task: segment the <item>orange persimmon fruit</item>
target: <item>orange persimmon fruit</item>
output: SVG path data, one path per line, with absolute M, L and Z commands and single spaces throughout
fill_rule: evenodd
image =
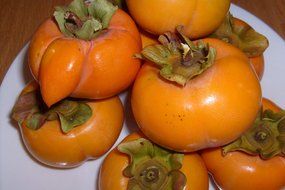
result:
M 224 155 L 223 153 L 224 149 L 220 148 L 209 149 L 202 152 L 202 157 L 209 171 L 213 177 L 215 181 L 220 188 L 224 190 L 242 190 L 246 189 L 251 190 L 267 189 L 274 190 L 280 190 L 285 188 L 285 164 L 284 133 L 284 121 L 283 124 L 283 131 L 278 132 L 283 133 L 283 155 L 279 153 L 281 155 L 276 155 L 276 146 L 270 145 L 263 156 L 268 156 L 266 152 L 273 153 L 269 158 L 264 159 L 260 157 L 257 152 L 255 155 L 250 155 L 250 152 L 242 152 L 238 147 L 235 152 L 235 150 L 228 152 Z M 270 110 L 274 113 L 280 113 L 281 108 L 269 100 L 264 98 L 263 101 L 263 110 Z M 272 142 L 269 138 L 270 135 L 266 136 L 263 135 L 264 139 L 260 142 L 256 143 L 257 144 L 261 143 L 262 148 L 267 147 L 268 142 Z M 253 134 L 257 140 L 258 133 L 260 133 L 261 125 L 259 125 L 257 133 L 253 133 Z M 279 138 L 273 140 L 274 144 L 276 143 L 277 139 L 281 139 L 282 134 L 281 134 Z M 266 128 L 270 127 L 268 124 Z M 283 119 L 284 117 L 284 111 L 283 113 Z M 264 132 L 263 128 L 261 132 Z M 278 121 L 278 122 L 280 126 L 280 122 Z M 279 148 L 277 145 L 277 149 Z
M 123 107 L 120 100 L 117 96 L 108 99 L 78 103 L 74 101 L 66 101 L 60 105 L 56 105 L 43 114 L 40 114 L 43 105 L 39 106 L 40 102 L 39 93 L 39 85 L 34 81 L 27 85 L 21 94 L 13 110 L 13 118 L 19 123 L 19 127 L 24 144 L 31 155 L 40 162 L 53 167 L 68 168 L 77 166 L 90 159 L 95 159 L 101 156 L 109 150 L 118 138 L 123 124 Z M 66 119 L 77 122 L 76 126 L 71 126 L 73 128 L 63 128 L 63 126 L 70 127 Z
M 197 46 L 188 41 L 188 46 L 184 36 L 183 42 L 176 42 L 177 37 L 173 37 L 169 33 L 159 37 L 164 45 L 147 46 L 142 52 L 140 56 L 145 59 L 150 61 L 146 61 L 139 72 L 133 87 L 131 101 L 133 113 L 138 125 L 144 134 L 150 139 L 161 146 L 172 150 L 184 152 L 190 152 L 206 148 L 225 145 L 238 137 L 251 126 L 255 119 L 261 105 L 261 88 L 256 75 L 249 63 L 247 56 L 237 48 L 221 40 L 208 38 L 198 42 Z
M 167 169 L 164 168 L 166 163 L 158 161 L 164 161 L 164 158 L 160 159 L 158 154 L 152 153 L 154 156 L 151 158 L 147 156 L 143 155 L 145 159 L 141 162 L 137 162 L 137 164 L 131 172 L 135 173 L 136 177 L 128 177 L 127 166 L 131 166 L 132 160 L 135 160 L 135 156 L 131 159 L 127 154 L 123 153 L 118 149 L 124 149 L 116 147 L 115 149 L 110 152 L 104 160 L 100 170 L 99 179 L 98 186 L 99 184 L 99 190 L 127 190 L 130 186 L 134 184 L 134 178 L 142 184 L 146 185 L 145 188 L 150 189 L 156 190 L 160 189 L 163 190 L 169 179 L 165 179 L 165 174 Z M 180 162 L 180 167 L 179 171 L 182 172 L 183 173 L 182 178 L 178 178 L 179 184 L 179 189 L 177 185 L 174 189 L 195 190 L 208 190 L 209 182 L 207 171 L 203 162 L 200 156 L 196 153 L 192 153 L 190 154 L 185 154 Z M 146 138 L 142 135 L 137 133 L 133 133 L 125 138 L 119 147 L 123 144 L 130 143 L 137 141 L 143 146 L 145 146 L 147 142 L 152 147 L 151 142 L 146 140 L 147 139 L 142 140 L 142 138 Z M 140 152 L 141 153 L 140 149 L 135 146 L 129 150 L 136 148 L 136 152 Z M 181 186 L 181 181 L 185 183 L 184 187 Z M 141 176 L 140 179 L 136 178 L 138 174 Z M 177 171 L 175 171 L 176 175 L 182 177 L 181 174 L 177 175 Z M 183 178 L 183 174 L 186 179 L 186 184 Z M 161 169 L 163 167 L 162 172 L 156 172 Z M 175 154 L 173 151 L 171 155 Z M 169 153 L 167 150 L 167 156 Z M 171 159 L 170 162 L 174 162 Z M 157 148 L 155 151 L 158 152 Z M 170 175 L 167 177 L 170 178 Z
M 141 41 L 139 32 L 132 18 L 126 13 L 120 9 L 118 9 L 106 0 L 94 1 L 73 0 L 71 4 L 65 7 L 57 7 L 53 18 L 46 20 L 37 30 L 32 38 L 28 54 L 28 61 L 30 69 L 35 79 L 39 82 L 43 99 L 48 106 L 50 106 L 63 99 L 69 96 L 79 98 L 99 99 L 111 97 L 126 89 L 133 81 L 140 67 L 140 60 L 133 58 L 133 55 L 141 50 Z
M 127 7 L 131 15 L 141 28 L 153 34 L 160 35 L 166 32 L 170 31 L 174 32 L 176 27 L 180 25 L 185 26 L 185 35 L 191 38 L 199 38 L 208 35 L 216 30 L 222 22 L 229 9 L 230 5 L 230 0 L 181 0 L 177 1 L 169 0 L 126 0 Z

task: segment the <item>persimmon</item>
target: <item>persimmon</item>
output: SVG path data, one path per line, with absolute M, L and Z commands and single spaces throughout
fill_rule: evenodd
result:
M 238 137 L 251 126 L 255 119 L 261 105 L 261 88 L 256 75 L 249 63 L 247 56 L 239 49 L 229 44 L 217 39 L 208 38 L 194 43 L 192 42 L 180 32 L 177 35 L 167 33 L 159 38 L 163 45 L 155 45 L 144 48 L 141 54 L 137 56 L 147 60 L 140 70 L 133 87 L 131 101 L 133 113 L 138 125 L 144 134 L 150 139 L 161 146 L 172 150 L 184 152 L 190 152 L 206 148 L 225 145 Z
M 41 99 L 38 85 L 35 81 L 28 84 L 22 92 L 13 109 L 13 118 L 18 122 L 23 141 L 30 154 L 40 162 L 53 167 L 68 168 L 77 166 L 90 159 L 94 159 L 100 157 L 110 149 L 117 139 L 120 133 L 123 123 L 123 108 L 119 98 L 115 97 L 109 99 L 93 101 L 78 101 L 74 99 L 66 99 L 49 108 L 47 108 Z
M 224 190 L 245 190 L 243 189 L 252 190 L 266 189 L 275 190 L 279 190 L 285 188 L 285 156 L 284 123 L 285 113 L 275 104 L 269 100 L 264 99 L 263 104 L 263 113 L 256 121 L 252 128 L 236 141 L 222 148 L 216 148 L 203 151 L 202 156 L 210 173 L 211 173 L 215 181 L 219 187 Z
M 178 154 L 161 148 L 152 143 L 141 134 L 133 133 L 125 138 L 119 146 L 110 152 L 104 160 L 100 170 L 99 179 L 99 190 L 124 190 L 138 189 L 161 190 L 171 189 L 184 190 L 208 190 L 209 182 L 207 171 L 201 158 L 197 153 L 187 154 Z
M 225 41 L 241 49 L 245 53 L 246 53 L 250 60 L 250 62 L 254 68 L 260 80 L 261 80 L 263 75 L 264 69 L 264 62 L 263 53 L 269 45 L 268 39 L 263 35 L 254 30 L 249 24 L 242 20 L 234 17 L 229 13 L 225 18 L 224 22 L 220 26 L 211 36 Z
M 57 7 L 53 17 L 45 21 L 38 29 L 33 36 L 28 53 L 28 62 L 32 73 L 35 79 L 39 82 L 42 96 L 46 104 L 50 106 L 63 99 L 69 96 L 79 98 L 99 99 L 111 97 L 126 89 L 133 81 L 140 67 L 140 60 L 133 58 L 133 55 L 141 50 L 141 41 L 139 32 L 134 22 L 129 15 L 120 9 L 118 9 L 106 0 L 91 1 L 73 0 L 70 5 L 62 7 Z
M 156 36 L 150 34 L 142 30 L 140 30 L 140 33 L 142 42 L 142 46 L 143 48 L 147 46 L 156 44 L 160 43 L 156 40 Z
M 129 12 L 136 22 L 145 30 L 153 34 L 160 35 L 166 32 L 170 31 L 174 32 L 176 27 L 180 25 L 185 26 L 185 35 L 191 38 L 198 38 L 206 36 L 215 31 L 223 21 L 229 9 L 230 5 L 230 0 L 181 0 L 177 1 L 169 0 L 151 0 L 153 1 L 145 0 L 126 0 L 126 2 Z

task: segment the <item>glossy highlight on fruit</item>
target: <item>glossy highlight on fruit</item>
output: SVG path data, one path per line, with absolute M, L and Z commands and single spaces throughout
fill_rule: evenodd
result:
M 125 90 L 133 81 L 140 67 L 140 61 L 132 56 L 141 50 L 141 41 L 139 32 L 132 18 L 126 13 L 120 9 L 116 9 L 113 5 L 105 0 L 95 1 L 91 1 L 91 6 L 82 0 L 74 0 L 67 8 L 57 7 L 53 17 L 47 20 L 38 28 L 32 38 L 28 54 L 28 61 L 30 69 L 35 79 L 39 82 L 43 98 L 46 104 L 50 106 L 63 99 L 69 96 L 77 98 L 99 99 L 111 97 Z M 88 20 L 92 12 L 103 11 L 96 7 L 103 7 L 106 14 L 103 14 L 102 18 L 96 18 Z M 87 8 L 91 10 L 89 15 L 78 17 L 82 12 L 86 12 Z M 77 11 L 76 14 L 72 12 L 62 11 L 71 7 Z M 99 19 L 102 23 L 98 22 Z
M 207 38 L 202 40 L 210 46 L 216 50 L 216 57 L 213 65 L 197 76 L 191 79 L 183 86 L 170 81 L 160 75 L 163 70 L 160 71 L 158 67 L 151 62 L 147 61 L 144 64 L 138 75 L 133 88 L 131 101 L 133 113 L 138 125 L 144 134 L 150 139 L 161 146 L 170 149 L 181 152 L 191 152 L 206 148 L 220 146 L 224 145 L 234 140 L 250 127 L 254 121 L 261 105 L 261 88 L 256 75 L 249 63 L 247 56 L 238 49 L 231 45 L 220 40 Z M 169 56 L 169 60 L 172 60 Z

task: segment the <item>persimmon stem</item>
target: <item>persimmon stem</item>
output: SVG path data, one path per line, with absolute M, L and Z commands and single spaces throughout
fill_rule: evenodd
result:
M 268 136 L 267 133 L 266 133 L 262 131 L 258 132 L 257 132 L 255 136 L 255 140 L 258 141 L 262 141 L 266 140 L 267 136 Z
M 207 44 L 202 41 L 198 41 L 197 43 L 193 43 L 190 39 L 183 35 L 182 31 L 182 27 L 177 27 L 177 34 L 172 33 L 168 32 L 162 35 L 160 35 L 158 40 L 161 44 L 152 45 L 144 48 L 140 55 L 137 55 L 137 57 L 143 59 L 148 60 L 161 67 L 160 74 L 162 77 L 170 81 L 176 82 L 180 85 L 185 86 L 188 81 L 196 76 L 200 75 L 206 70 L 214 63 L 216 55 L 215 49 L 211 47 Z
M 144 190 L 184 190 L 186 183 L 186 176 L 180 171 L 182 164 L 183 154 L 173 153 L 169 151 L 159 147 L 147 140 L 143 138 L 124 143 L 118 146 L 119 151 L 128 155 L 131 161 L 129 165 L 125 168 L 123 172 L 126 177 L 129 177 L 129 181 L 127 190 L 135 190 L 139 189 Z

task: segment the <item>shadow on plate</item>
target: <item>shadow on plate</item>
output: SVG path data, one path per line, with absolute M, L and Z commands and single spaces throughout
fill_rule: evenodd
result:
M 135 133 L 133 132 L 138 132 L 140 131 L 134 117 L 131 106 L 131 90 L 129 90 L 120 95 L 122 101 L 122 99 L 124 99 L 122 103 L 123 103 L 124 109 L 125 122 L 125 126 L 127 127 L 128 134 Z

